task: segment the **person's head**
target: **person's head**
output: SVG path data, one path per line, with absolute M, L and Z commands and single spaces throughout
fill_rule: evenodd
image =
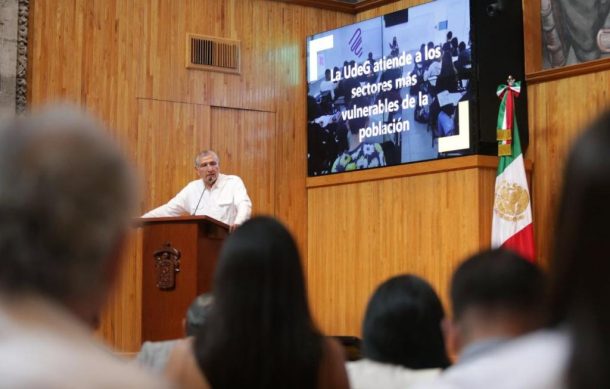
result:
M 441 70 L 439 76 L 440 77 L 444 77 L 455 76 L 456 72 L 456 71 L 453 64 L 452 56 L 450 51 L 443 51 L 441 63 Z
M 465 41 L 464 43 L 463 41 L 459 43 L 458 48 L 460 53 L 465 52 L 466 50 L 466 46 Z
M 198 362 L 213 387 L 310 387 L 314 386 L 321 348 L 321 338 L 313 323 L 309 309 L 300 257 L 296 244 L 288 230 L 278 221 L 270 217 L 255 217 L 246 222 L 227 238 L 220 253 L 213 284 L 214 302 L 205 328 L 196 339 L 196 353 Z M 237 368 L 241 374 L 235 374 Z
M 458 48 L 458 41 L 457 37 L 453 37 L 450 42 L 451 42 L 451 46 L 454 50 Z
M 326 81 L 330 81 L 331 79 L 331 69 L 326 69 L 325 72 L 325 79 Z
M 349 132 L 353 135 L 358 135 L 361 128 L 363 128 L 367 127 L 369 121 L 368 117 L 356 117 L 356 118 L 348 120 L 348 126 Z
M 363 355 L 368 358 L 379 362 L 405 366 L 412 369 L 435 368 L 446 368 L 449 364 L 449 359 L 446 352 L 441 327 L 441 322 L 444 317 L 444 311 L 440 301 L 434 290 L 425 280 L 413 275 L 399 275 L 391 278 L 380 285 L 375 292 L 368 303 L 363 324 Z
M 553 260 L 550 271 L 551 291 L 551 312 L 554 323 L 568 322 L 571 331 L 573 352 L 569 370 L 570 388 L 608 387 L 610 383 L 610 371 L 606 369 L 610 356 L 610 264 L 610 256 L 607 251 L 610 211 L 610 110 L 595 121 L 585 133 L 577 139 L 571 150 L 564 173 L 563 184 L 556 228 Z
M 545 319 L 545 278 L 539 267 L 511 251 L 502 249 L 484 250 L 465 260 L 454 273 L 451 280 L 450 295 L 453 312 L 451 337 L 452 345 L 457 352 L 473 342 L 498 338 L 512 338 L 542 327 Z
M 185 319 L 185 330 L 186 336 L 195 336 L 203 327 L 209 315 L 210 310 L 213 303 L 213 296 L 207 292 L 196 297 L 190 305 L 187 311 Z
M 448 42 L 452 40 L 453 36 L 453 35 L 452 31 L 448 31 L 446 35 L 446 39 Z
M 220 171 L 219 168 L 219 160 L 218 156 L 214 151 L 210 150 L 205 150 L 198 153 L 195 158 L 195 169 L 197 173 L 207 187 L 213 186 L 217 179 Z
M 57 107 L 9 122 L 0 130 L 0 250 L 6 253 L 0 273 L 0 288 L 3 294 L 19 295 L 32 294 L 49 298 L 66 307 L 84 320 L 90 322 L 94 320 L 118 269 L 119 249 L 129 225 L 136 203 L 136 189 L 134 173 L 120 150 L 98 123 L 74 108 Z

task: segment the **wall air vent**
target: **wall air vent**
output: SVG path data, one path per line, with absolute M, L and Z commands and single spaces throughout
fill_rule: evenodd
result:
M 192 34 L 187 34 L 186 68 L 193 69 L 216 71 L 234 73 L 240 73 L 240 42 L 235 40 Z

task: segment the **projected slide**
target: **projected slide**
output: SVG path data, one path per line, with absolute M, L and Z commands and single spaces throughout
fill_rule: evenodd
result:
M 312 176 L 422 161 L 470 153 L 469 105 L 473 99 L 471 90 L 472 48 L 470 33 L 470 6 L 468 0 L 439 0 L 308 37 L 307 41 L 308 125 L 308 174 Z

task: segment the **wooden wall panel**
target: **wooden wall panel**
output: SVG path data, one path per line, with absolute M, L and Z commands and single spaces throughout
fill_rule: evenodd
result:
M 442 297 L 446 297 L 447 281 L 456 264 L 480 248 L 488 246 L 493 196 L 487 197 L 495 179 L 495 170 L 491 167 L 482 167 L 350 184 L 313 188 L 308 191 L 309 259 L 308 263 L 309 287 L 313 310 L 323 330 L 336 335 L 360 335 L 360 325 L 369 296 L 379 284 L 391 276 L 402 273 L 414 273 L 429 280 Z
M 141 210 L 165 201 L 195 175 L 189 170 L 193 151 L 205 145 L 205 133 L 184 123 L 194 123 L 195 127 L 210 120 L 209 110 L 217 107 L 273 112 L 276 125 L 263 128 L 274 132 L 273 147 L 266 143 L 263 159 L 270 164 L 257 172 L 245 170 L 243 175 L 254 177 L 275 193 L 257 192 L 258 209 L 271 210 L 293 230 L 303 251 L 314 312 L 325 330 L 358 334 L 362 308 L 374 284 L 389 274 L 410 270 L 430 277 L 441 292 L 456 259 L 474 249 L 469 242 L 450 242 L 442 249 L 448 259 L 441 259 L 425 217 L 419 217 L 421 225 L 422 242 L 406 240 L 418 253 L 405 262 L 401 259 L 403 244 L 368 210 L 357 218 L 352 214 L 363 203 L 353 192 L 373 201 L 384 199 L 373 208 L 386 219 L 394 220 L 401 237 L 419 225 L 401 225 L 393 211 L 418 215 L 414 200 L 428 204 L 436 197 L 437 217 L 446 212 L 469 232 L 477 233 L 482 246 L 488 242 L 492 171 L 476 174 L 469 170 L 430 176 L 388 179 L 381 182 L 306 189 L 305 36 L 424 2 L 413 0 L 402 0 L 355 16 L 280 2 L 260 0 L 135 0 L 131 1 L 39 0 L 31 2 L 29 94 L 32 107 L 59 99 L 80 103 L 110 126 L 140 169 L 147 188 Z M 529 96 L 531 146 L 526 157 L 534 163 L 532 192 L 538 254 L 544 264 L 550 261 L 551 228 L 561 179 L 560 172 L 568 148 L 581 127 L 610 102 L 607 89 L 610 71 L 530 85 Z M 103 319 L 101 335 L 120 350 L 133 351 L 138 347 L 130 337 L 138 335 L 138 329 L 131 328 L 132 310 L 137 309 L 138 255 L 137 246 L 130 246 L 126 271 Z M 186 32 L 238 39 L 242 41 L 242 75 L 235 75 L 186 69 L 183 62 Z M 224 151 L 223 169 L 228 172 L 245 168 L 231 165 L 238 155 L 250 155 L 249 143 L 241 140 L 249 126 L 241 126 L 235 134 L 228 117 L 207 130 L 229 132 L 210 133 Z M 473 205 L 458 191 L 456 200 L 438 192 L 456 185 L 475 182 L 479 184 L 478 212 L 457 215 L 454 207 Z M 374 263 L 357 263 L 359 271 L 341 268 L 352 262 L 343 252 L 357 253 L 346 241 L 346 236 L 356 237 L 355 246 L 367 255 L 387 258 Z M 345 222 L 326 213 L 350 218 L 351 223 L 366 221 L 374 226 L 373 234 L 353 235 Z M 526 8 L 525 36 L 530 36 L 537 25 L 530 6 Z M 176 123 L 181 128 L 176 139 L 163 136 L 173 133 Z M 527 64 L 536 64 L 530 52 L 525 51 Z M 340 289 L 353 284 L 351 297 Z M 390 234 L 390 239 L 379 239 L 381 232 Z M 444 235 L 449 233 L 447 226 L 438 226 Z M 431 187 L 434 180 L 440 181 L 441 188 Z M 162 161 L 172 161 L 164 170 Z M 341 203 L 333 196 L 343 195 Z
M 229 117 L 213 124 L 218 147 L 231 158 L 223 158 L 223 169 L 229 173 L 232 169 L 243 170 L 256 202 L 255 210 L 276 215 L 290 227 L 305 255 L 307 236 L 305 90 L 305 36 L 355 21 L 354 15 L 266 0 L 104 0 L 37 0 L 31 2 L 31 17 L 28 85 L 31 106 L 35 108 L 51 101 L 65 100 L 81 104 L 108 125 L 141 171 L 145 189 L 141 211 L 166 201 L 196 175 L 191 169 L 194 151 L 208 146 L 210 106 L 272 112 L 275 118 L 272 124 L 255 128 L 270 133 L 256 134 L 256 142 L 265 140 L 259 156 L 241 136 L 251 137 L 250 116 L 243 116 L 244 125 L 236 129 Z M 129 328 L 137 321 L 132 312 L 136 307 L 140 254 L 133 244 L 128 247 L 126 271 L 104 315 L 100 335 L 112 345 L 123 351 L 136 351 L 138 329 Z M 238 75 L 186 69 L 184 63 L 186 32 L 238 39 L 242 45 L 242 73 Z M 247 155 L 265 166 L 233 166 L 229 161 Z M 256 119 L 257 123 L 272 123 L 265 119 Z
M 276 135 L 275 126 L 275 114 L 267 112 L 242 110 L 212 107 L 211 114 L 211 120 L 214 124 L 211 129 L 211 144 L 213 149 L 217 151 L 221 160 L 220 169 L 226 174 L 234 174 L 240 176 L 245 184 L 253 204 L 253 214 L 275 215 L 275 173 L 276 169 L 275 162 L 276 153 L 275 146 Z
M 141 335 L 142 283 L 142 235 L 141 230 L 134 230 L 130 235 L 125 243 L 125 249 L 123 255 L 123 261 L 118 278 L 108 298 L 106 309 L 102 313 L 100 319 L 100 325 L 96 335 L 109 344 L 121 350 L 138 351 L 141 344 Z
M 598 115 L 604 110 L 610 108 L 610 95 L 607 87 L 610 83 L 610 71 L 594 73 L 528 86 L 530 138 L 534 140 L 529 149 L 528 158 L 533 160 L 535 165 L 532 188 L 533 192 L 534 223 L 538 257 L 545 267 L 551 262 L 553 230 L 562 182 L 562 172 L 567 155 L 575 137 Z
M 194 157 L 197 152 L 210 147 L 210 107 L 202 105 L 152 100 L 138 99 L 137 164 L 146 180 L 144 184 L 144 203 L 143 210 L 149 210 L 166 202 L 170 199 L 189 182 L 198 178 L 194 165 Z

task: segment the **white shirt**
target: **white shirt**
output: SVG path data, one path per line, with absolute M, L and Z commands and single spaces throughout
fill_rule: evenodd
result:
M 414 385 L 414 384 L 432 380 L 440 374 L 441 369 L 428 369 L 414 370 L 401 366 L 377 362 L 369 359 L 364 359 L 353 362 L 347 362 L 346 367 L 351 389 L 407 389 Z
M 241 224 L 250 218 L 252 205 L 243 181 L 237 176 L 220 174 L 211 189 L 206 188 L 202 179 L 195 180 L 186 185 L 176 196 L 167 203 L 146 213 L 141 217 L 172 217 L 184 215 L 205 215 L 230 225 L 235 224 Z
M 164 388 L 169 386 L 162 378 L 150 376 L 140 369 L 119 358 L 101 344 L 95 341 L 92 333 L 74 316 L 62 307 L 49 300 L 37 297 L 6 296 L 0 299 L 0 387 L 28 389 L 41 388 L 57 389 L 84 388 L 102 389 L 113 388 Z
M 438 379 L 416 387 L 420 389 L 492 389 L 561 389 L 566 387 L 565 380 L 565 371 L 569 355 L 569 337 L 564 331 L 550 330 L 543 330 L 523 336 L 471 359 L 455 365 L 446 370 Z
M 334 101 L 335 95 L 335 88 L 336 90 L 338 84 L 336 82 L 332 81 L 323 80 L 320 85 L 320 92 L 325 92 L 330 91 L 331 96 Z

